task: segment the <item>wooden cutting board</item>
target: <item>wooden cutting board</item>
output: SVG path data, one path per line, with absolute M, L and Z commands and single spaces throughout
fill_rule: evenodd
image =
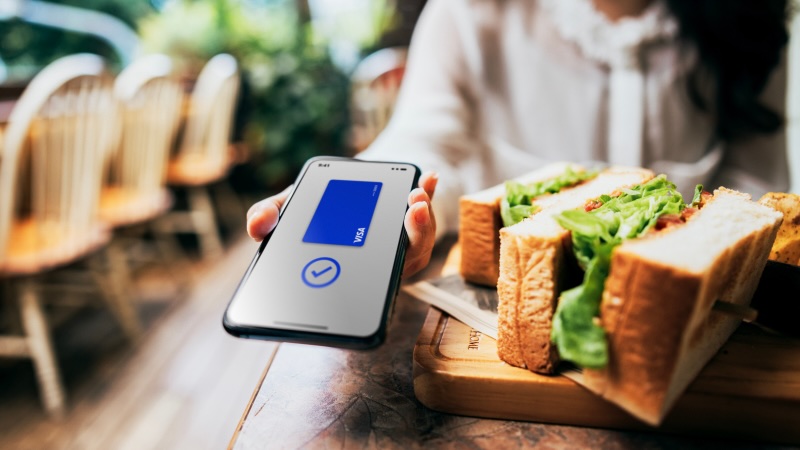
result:
M 596 427 L 643 430 L 654 430 L 562 375 L 543 376 L 505 364 L 497 356 L 496 341 L 432 307 L 414 348 L 414 387 L 417 398 L 430 409 L 463 415 Z M 687 390 L 658 430 L 696 435 L 751 439 L 783 443 L 800 443 L 800 340 L 767 333 L 756 327 L 743 324 Z

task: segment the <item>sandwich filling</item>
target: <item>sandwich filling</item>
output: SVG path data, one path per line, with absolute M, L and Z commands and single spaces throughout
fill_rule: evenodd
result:
M 534 198 L 547 194 L 555 194 L 566 188 L 572 187 L 598 176 L 598 171 L 574 170 L 568 166 L 563 173 L 551 179 L 527 184 L 523 184 L 512 180 L 505 183 L 506 194 L 501 201 L 500 208 L 503 225 L 507 227 L 517 223 L 537 212 L 537 208 L 533 203 Z
M 601 298 L 610 269 L 611 256 L 613 249 L 624 241 L 686 222 L 704 202 L 709 195 L 698 185 L 691 205 L 686 205 L 676 186 L 662 174 L 645 183 L 623 190 L 616 196 L 604 195 L 588 202 L 583 210 L 569 210 L 554 217 L 564 229 L 571 231 L 573 250 L 579 265 L 585 270 L 583 281 L 580 285 L 561 294 L 553 320 L 551 338 L 557 347 L 561 359 L 570 361 L 584 368 L 598 369 L 607 366 L 608 352 L 605 332 L 598 322 Z

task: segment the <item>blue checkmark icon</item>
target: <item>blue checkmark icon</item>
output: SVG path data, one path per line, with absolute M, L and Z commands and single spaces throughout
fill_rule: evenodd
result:
M 324 269 L 318 272 L 313 270 L 311 272 L 314 277 L 317 278 L 333 269 L 333 266 L 329 266 Z
M 302 281 L 308 286 L 314 288 L 322 288 L 328 286 L 338 279 L 341 269 L 339 263 L 335 259 L 328 257 L 321 257 L 312 260 L 305 265 L 301 273 Z

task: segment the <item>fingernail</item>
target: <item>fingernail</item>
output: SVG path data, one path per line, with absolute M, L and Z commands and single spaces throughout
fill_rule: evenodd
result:
M 423 202 L 419 202 L 414 205 L 415 209 L 414 216 L 415 221 L 418 225 L 427 226 L 430 222 L 430 218 L 428 209 L 427 204 Z
M 260 202 L 253 204 L 248 211 L 246 216 L 249 221 L 251 218 L 262 210 L 263 210 L 263 204 Z
M 253 206 L 247 211 L 246 218 L 249 221 L 253 215 L 254 213 L 255 215 L 256 210 L 255 206 Z

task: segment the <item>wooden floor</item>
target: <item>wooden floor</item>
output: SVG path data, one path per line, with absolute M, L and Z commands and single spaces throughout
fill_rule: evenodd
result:
M 138 281 L 144 293 L 137 303 L 147 330 L 145 339 L 135 345 L 129 344 L 109 314 L 101 308 L 82 309 L 53 331 L 59 362 L 68 394 L 69 408 L 67 417 L 61 421 L 50 420 L 42 413 L 32 367 L 28 360 L 0 360 L 0 449 L 218 449 L 226 447 L 275 346 L 269 343 L 236 339 L 226 334 L 221 325 L 223 310 L 258 246 L 248 238 L 242 235 L 233 237 L 224 258 L 208 263 L 192 263 L 188 268 L 192 282 L 187 293 L 177 294 L 162 271 L 141 276 Z

